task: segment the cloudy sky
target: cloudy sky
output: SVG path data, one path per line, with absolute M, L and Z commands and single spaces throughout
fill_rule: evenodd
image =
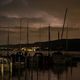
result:
M 52 27 L 62 27 L 64 18 L 64 16 L 66 8 L 68 8 L 68 10 L 66 20 L 66 25 L 64 26 L 68 25 L 70 27 L 79 28 L 80 26 L 80 0 L 0 0 L 0 27 L 13 26 L 19 26 L 20 24 L 20 18 L 22 18 L 22 25 L 25 26 L 27 22 L 28 21 L 31 27 L 39 28 L 41 23 L 42 27 L 47 26 L 48 26 L 49 23 Z M 6 29 L 2 29 L 1 27 L 0 31 L 0 35 L 3 36 L 3 35 L 7 36 L 6 35 L 2 33 L 6 33 L 7 31 Z M 19 30 L 14 29 L 10 29 L 11 32 L 16 32 Z M 77 36 L 78 34 L 78 38 L 80 37 L 79 34 L 76 33 Z M 0 42 L 3 41 L 4 43 L 6 39 L 2 40 Z
M 36 23 L 35 24 L 41 23 L 40 22 L 44 24 L 44 23 L 49 24 L 51 24 L 53 26 L 62 26 L 63 22 L 64 15 L 66 7 L 67 8 L 68 8 L 67 18 L 67 22 L 65 22 L 71 25 L 69 26 L 76 25 L 80 25 L 79 20 L 80 22 L 80 0 L 0 0 L 0 16 L 4 16 L 10 18 L 18 18 L 25 17 L 27 19 L 31 20 L 31 22 L 34 22 L 35 19 Z

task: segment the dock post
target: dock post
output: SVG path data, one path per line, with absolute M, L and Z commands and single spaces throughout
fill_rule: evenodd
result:
M 12 79 L 12 58 L 11 56 L 10 68 L 10 75 Z
M 3 60 L 2 58 L 1 70 L 1 72 L 2 80 L 5 78 L 3 78 L 4 76 L 4 69 Z

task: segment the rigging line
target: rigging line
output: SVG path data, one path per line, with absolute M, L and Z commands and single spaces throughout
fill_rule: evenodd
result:
M 63 27 L 62 28 L 61 39 L 63 38 L 64 28 L 66 19 L 68 8 L 66 8 L 64 18 Z

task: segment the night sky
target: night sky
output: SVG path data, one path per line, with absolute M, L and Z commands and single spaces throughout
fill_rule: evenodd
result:
M 37 29 L 36 28 L 40 28 L 40 23 L 41 25 L 42 29 L 44 26 L 48 26 L 49 23 L 53 28 L 57 28 L 62 27 L 64 18 L 64 16 L 66 8 L 68 8 L 68 10 L 67 14 L 65 27 L 68 26 L 69 28 L 76 28 L 76 32 L 75 29 L 73 30 L 69 30 L 72 32 L 69 32 L 69 38 L 80 38 L 79 32 L 80 32 L 79 28 L 80 26 L 80 0 L 0 0 L 0 27 L 5 27 L 10 26 L 11 28 L 11 26 L 15 27 L 20 25 L 20 19 L 22 19 L 22 26 L 26 26 L 27 22 L 29 22 L 29 26 L 32 27 L 29 32 L 32 37 L 31 39 L 30 37 L 30 42 L 33 42 L 38 40 L 39 39 L 38 34 L 39 34 L 39 30 Z M 10 28 L 10 33 L 11 31 L 10 38 L 10 43 L 17 43 L 19 40 L 19 30 Z M 7 29 L 3 28 L 0 28 L 0 36 L 3 38 L 0 38 L 0 44 L 7 43 Z M 53 38 L 51 39 L 57 39 L 57 30 L 53 29 L 53 30 L 52 34 L 51 34 Z M 26 32 L 23 31 L 25 30 L 21 30 L 25 33 L 23 34 L 22 32 L 22 41 L 24 44 L 26 40 L 25 36 L 26 38 Z M 44 36 L 42 36 L 42 40 L 47 40 L 47 32 L 46 30 L 45 34 L 43 30 L 40 30 L 44 33 Z M 12 40 L 13 36 L 15 40 Z M 34 28 L 36 29 L 35 31 Z M 45 39 L 44 37 L 45 35 Z M 23 36 L 24 35 L 24 38 Z

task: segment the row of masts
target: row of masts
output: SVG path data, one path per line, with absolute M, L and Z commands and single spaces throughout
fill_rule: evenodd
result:
M 58 40 L 61 39 L 63 38 L 64 30 L 65 23 L 67 14 L 67 7 L 65 11 L 63 26 L 62 29 L 61 38 L 60 37 L 60 32 L 58 30 Z M 26 44 L 29 44 L 29 22 L 27 20 L 26 33 L 27 36 L 26 37 Z M 51 40 L 51 30 L 50 29 L 51 27 L 49 23 L 48 30 L 48 39 L 49 43 Z M 22 19 L 20 19 L 20 41 L 19 45 L 20 43 L 20 49 L 21 47 L 21 37 L 22 33 L 21 35 L 22 25 Z M 8 32 L 7 43 L 8 47 L 9 45 L 10 40 L 9 37 L 10 31 L 9 30 L 9 26 L 6 28 L 8 28 Z M 39 31 L 39 40 L 41 40 L 41 31 Z M 66 33 L 68 33 L 68 28 L 67 31 Z M 41 25 L 40 23 L 40 27 L 41 29 Z M 66 37 L 68 38 L 67 34 Z M 50 46 L 50 45 L 49 44 L 49 46 Z

